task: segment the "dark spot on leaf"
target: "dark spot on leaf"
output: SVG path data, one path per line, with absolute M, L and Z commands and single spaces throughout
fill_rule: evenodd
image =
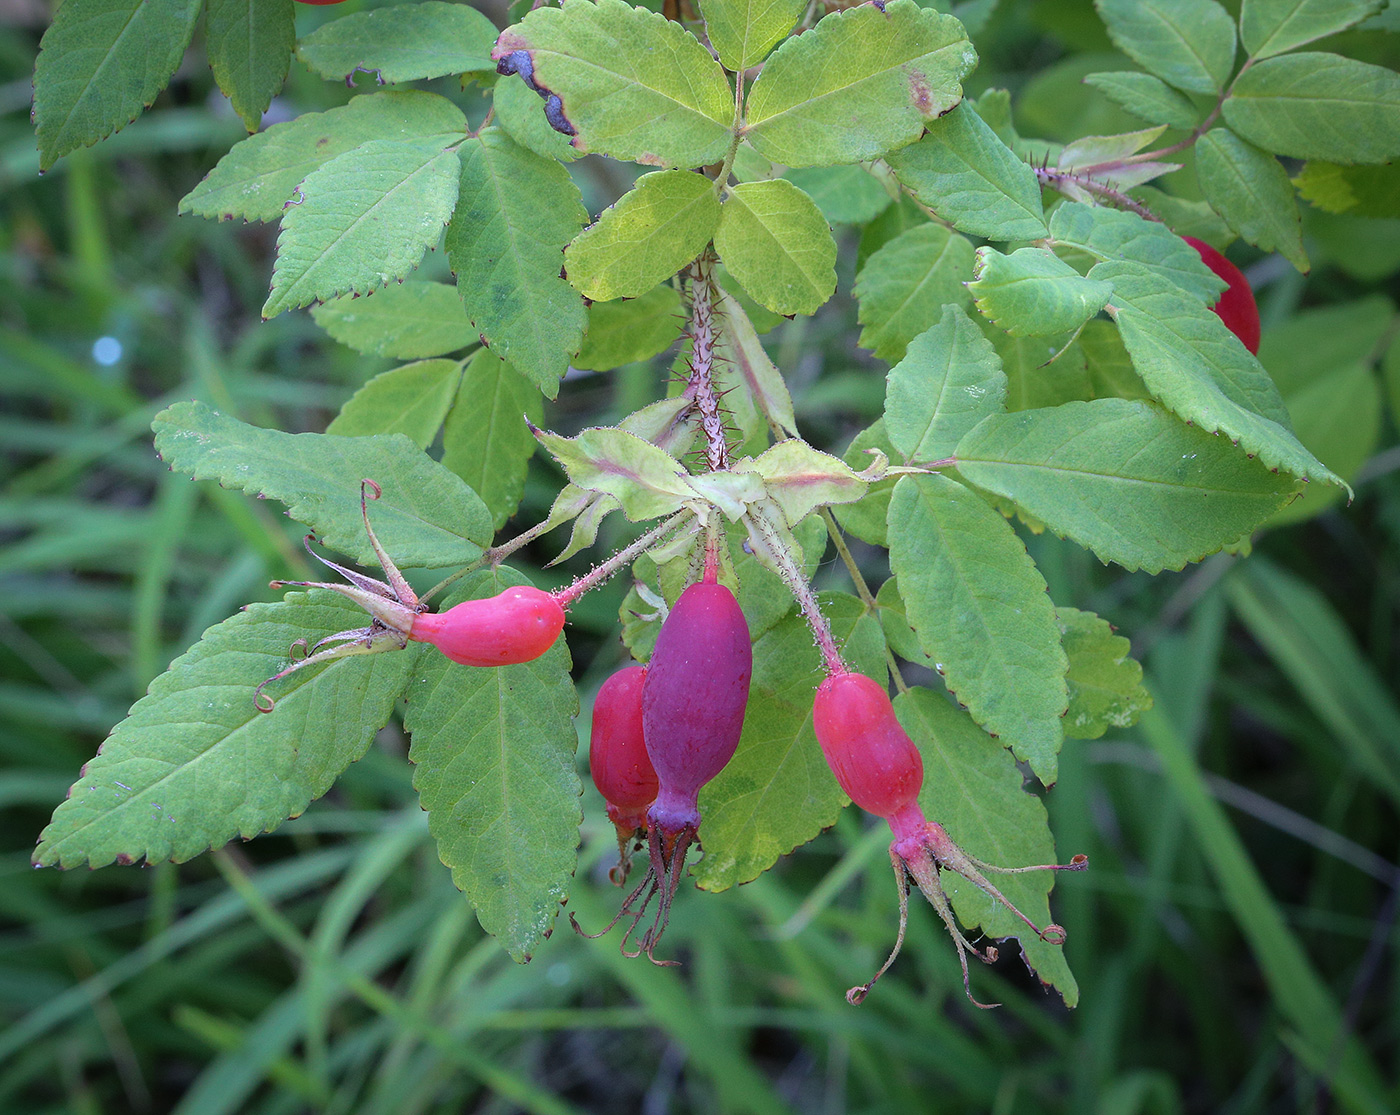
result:
M 925 76 L 919 73 L 910 74 L 910 91 L 912 104 L 925 116 L 929 115 L 932 107 L 931 91 Z
M 497 61 L 497 72 L 502 75 L 518 74 L 529 88 L 545 99 L 545 118 L 554 130 L 572 137 L 578 134 L 566 117 L 560 97 L 535 80 L 533 58 L 527 50 L 519 49 L 506 54 Z

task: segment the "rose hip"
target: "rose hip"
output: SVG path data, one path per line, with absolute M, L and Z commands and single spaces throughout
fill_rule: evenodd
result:
M 619 863 L 608 873 L 615 884 L 623 885 L 630 868 L 630 844 L 647 830 L 646 809 L 657 798 L 658 778 L 645 747 L 643 735 L 642 695 L 646 667 L 633 665 L 616 672 L 605 681 L 594 702 L 589 755 L 590 772 L 595 785 L 607 803 L 607 815 L 616 827 L 620 854 Z
M 1195 248 L 1208 268 L 1229 285 L 1212 308 L 1222 321 L 1240 340 L 1251 353 L 1257 354 L 1261 336 L 1261 324 L 1257 305 L 1250 285 L 1240 269 L 1212 246 L 1194 237 L 1186 236 L 1181 238 Z
M 565 624 L 564 610 L 549 594 L 532 586 L 515 586 L 489 598 L 464 601 L 441 613 L 417 613 L 407 633 L 408 639 L 433 645 L 452 661 L 470 666 L 491 667 L 527 662 L 539 658 L 552 646 Z

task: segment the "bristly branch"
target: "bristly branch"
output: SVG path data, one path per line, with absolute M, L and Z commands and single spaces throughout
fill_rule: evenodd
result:
M 714 308 L 716 290 L 712 275 L 713 259 L 706 252 L 691 267 L 691 308 L 688 332 L 692 345 L 689 376 L 685 394 L 695 402 L 700 415 L 700 423 L 705 439 L 705 451 L 708 467 L 712 470 L 728 469 L 729 455 L 725 416 L 714 388 L 712 373 L 716 340 Z

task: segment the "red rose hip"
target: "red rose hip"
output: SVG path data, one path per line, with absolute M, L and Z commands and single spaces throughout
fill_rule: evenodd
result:
M 1222 321 L 1239 339 L 1252 354 L 1257 354 L 1261 335 L 1260 317 L 1252 289 L 1241 270 L 1213 247 L 1194 237 L 1186 236 L 1181 238 L 1195 248 L 1206 266 L 1229 285 L 1212 308 Z

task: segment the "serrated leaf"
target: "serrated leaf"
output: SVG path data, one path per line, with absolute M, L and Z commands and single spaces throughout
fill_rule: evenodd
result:
M 1156 127 L 1131 132 L 1106 135 L 1088 135 L 1067 143 L 1061 150 L 1056 164 L 1063 169 L 1081 169 L 1131 157 L 1159 138 L 1166 130 L 1164 124 Z
M 1072 331 L 1103 309 L 1112 294 L 1112 284 L 1084 277 L 1047 249 L 1035 247 L 1020 248 L 1008 256 L 987 247 L 977 248 L 974 281 L 967 284 L 979 313 L 1013 336 L 1044 336 Z
M 883 212 L 894 200 L 882 181 L 860 164 L 831 167 L 809 168 L 786 171 L 783 176 L 811 198 L 829 224 L 864 224 Z
M 381 486 L 382 497 L 370 505 L 371 522 L 387 553 L 404 568 L 433 568 L 470 563 L 492 539 L 490 515 L 476 493 L 401 435 L 350 438 L 316 433 L 293 434 L 250 426 L 196 402 L 179 402 L 161 412 L 153 422 L 156 450 L 170 468 L 288 504 L 288 515 L 311 528 L 326 545 L 366 566 L 377 561 L 364 530 L 360 504 L 360 479 L 369 478 Z
M 1400 218 L 1400 164 L 1390 163 L 1379 166 L 1346 166 L 1314 160 L 1307 163 L 1292 181 L 1300 196 L 1314 206 L 1329 213 L 1376 218 Z
M 289 69 L 295 34 L 293 6 L 286 0 L 207 0 L 205 26 L 209 62 L 216 82 L 250 132 L 257 132 L 263 114 L 282 87 Z
M 1000 241 L 1044 237 L 1046 228 L 1039 184 L 1033 169 L 1015 155 L 969 105 L 961 104 L 930 124 L 924 138 L 889 155 L 887 161 L 900 181 L 914 192 L 917 198 L 962 232 Z
M 269 688 L 277 707 L 265 715 L 254 706 L 254 688 L 289 665 L 289 649 L 299 638 L 313 644 L 327 634 L 366 625 L 365 613 L 335 593 L 292 593 L 282 602 L 252 605 L 206 631 L 199 642 L 160 675 L 103 744 L 42 835 L 33 859 L 40 865 L 99 867 L 114 861 L 182 862 L 237 837 L 250 838 L 302 813 L 310 801 L 324 794 L 347 766 L 364 755 L 408 682 L 420 648 L 337 659 L 323 666 L 309 666 Z
M 806 7 L 804 0 L 699 0 L 700 11 L 705 21 L 707 37 L 723 65 L 730 71 L 740 72 L 762 61 L 775 44 L 787 36 L 801 18 Z
M 930 463 L 950 457 L 962 435 L 988 415 L 1001 410 L 1005 402 L 1007 379 L 995 350 L 980 330 L 958 306 L 947 305 L 939 323 L 912 341 L 903 360 L 889 372 L 883 425 L 891 443 L 905 462 Z
M 80 0 L 60 6 L 42 40 L 35 70 L 34 118 L 40 155 L 40 171 L 46 171 L 62 156 L 83 146 L 90 146 L 134 120 L 167 85 L 190 43 L 201 6 L 200 0 Z
M 1261 59 L 1284 52 L 1351 27 L 1379 11 L 1385 4 L 1385 0 L 1244 0 L 1240 14 L 1240 36 L 1242 44 L 1252 58 Z
M 1162 224 L 1146 220 L 1133 212 L 1066 201 L 1056 208 L 1050 219 L 1050 234 L 1057 245 L 1077 249 L 1101 261 L 1120 260 L 1138 263 L 1194 295 L 1207 305 L 1213 305 L 1224 288 L 1224 282 L 1206 267 L 1196 250 Z
M 559 123 L 573 129 L 575 149 L 653 165 L 694 167 L 722 160 L 732 137 L 733 95 L 721 68 L 693 36 L 659 14 L 615 0 L 564 0 L 562 8 L 539 7 L 501 34 L 492 55 L 548 95 L 559 97 Z
M 1110 728 L 1129 728 L 1136 722 L 1140 713 L 1152 707 L 1153 699 L 1142 684 L 1142 667 L 1131 655 L 1131 645 L 1127 639 L 1114 634 L 1112 626 L 1094 613 L 1060 606 L 1056 611 L 1069 664 L 1066 678 L 1069 691 L 1069 707 L 1065 717 L 1065 736 L 1072 739 L 1098 739 Z
M 635 522 L 667 515 L 696 496 L 684 467 L 666 451 L 632 433 L 613 427 L 594 427 L 571 438 L 540 430 L 535 436 L 563 467 L 572 483 L 585 491 L 603 493 L 618 500 L 626 517 Z
M 1131 196 L 1147 207 L 1166 227 L 1179 236 L 1193 236 L 1222 251 L 1235 239 L 1228 227 L 1206 202 L 1177 197 L 1150 186 L 1140 186 L 1133 189 Z
M 747 99 L 745 135 L 754 148 L 771 160 L 793 168 L 850 163 L 878 158 L 917 139 L 927 122 L 950 110 L 962 98 L 961 80 L 975 68 L 977 56 L 961 24 L 955 18 L 921 8 L 911 0 L 890 0 L 882 9 L 864 4 L 825 16 L 808 33 L 788 39 L 766 62 Z
M 361 436 L 402 433 L 421 449 L 426 449 L 435 439 L 457 393 L 461 370 L 458 361 L 436 359 L 417 362 L 378 375 L 363 386 L 343 405 L 340 412 L 327 428 L 325 433 L 340 436 Z
M 968 715 L 953 708 L 940 694 L 918 687 L 895 698 L 894 706 L 901 723 L 921 750 L 926 778 L 918 801 L 926 816 L 940 823 L 965 852 L 986 863 L 1010 867 L 1057 862 L 1044 803 L 1024 790 L 1022 777 L 1011 755 L 977 726 Z M 1058 991 L 1068 1007 L 1078 1004 L 1078 987 L 1064 957 L 1063 947 L 1040 940 L 1010 911 L 955 873 L 943 872 L 940 878 L 962 925 L 998 939 L 1017 938 L 1025 961 L 1042 982 Z M 991 876 L 999 890 L 1028 917 L 1042 927 L 1052 921 L 1047 898 L 1056 876 L 1054 871 Z
M 728 191 L 714 235 L 715 248 L 735 280 L 760 304 L 781 315 L 812 314 L 834 293 L 836 246 L 827 223 L 812 199 L 784 178 L 739 184 Z
M 876 601 L 882 629 L 889 647 L 894 653 L 907 661 L 921 665 L 932 671 L 935 663 L 919 644 L 918 639 L 908 622 L 904 602 L 898 591 L 897 578 L 891 576 L 881 585 L 876 595 Z
M 571 146 L 570 137 L 552 127 L 546 115 L 546 101 L 522 82 L 499 79 L 491 88 L 494 122 L 520 145 L 542 156 L 566 162 L 580 158 L 583 153 Z
M 562 165 L 522 148 L 497 129 L 484 129 L 474 142 L 462 146 L 461 195 L 446 235 L 446 249 L 468 317 L 496 351 L 534 382 L 552 400 L 571 357 L 581 347 L 586 315 L 581 297 L 560 276 L 564 248 L 588 219 L 577 187 Z
M 1007 378 L 1006 411 L 1017 411 L 1055 405 L 1068 401 L 1090 399 L 1093 394 L 1084 357 L 1076 341 L 1066 345 L 1064 336 L 1046 337 L 1017 337 L 996 329 L 991 329 L 989 335 Z
M 842 529 L 869 544 L 883 547 L 887 546 L 887 512 L 896 481 L 893 476 L 871 485 L 863 499 L 856 503 L 835 506 L 833 512 Z M 892 460 L 898 455 L 887 434 L 882 418 L 855 436 L 842 458 L 858 472 L 872 464 L 871 449 L 879 450 Z
M 463 667 L 440 656 L 425 657 L 409 690 L 405 726 L 411 736 L 410 759 L 415 765 L 414 780 L 442 861 L 473 904 L 483 929 L 497 938 L 517 962 L 527 961 L 551 929 L 576 869 L 581 787 L 575 767 L 577 695 L 570 678 L 568 649 L 562 637 L 544 656 L 531 662 L 496 668 Z M 491 596 L 526 579 L 504 568 L 474 574 L 453 599 Z
M 494 72 L 495 64 L 490 56 L 498 31 L 488 18 L 467 4 L 423 0 L 417 3 L 401 4 L 348 14 L 323 24 L 297 43 L 297 57 L 312 70 L 328 80 L 348 80 L 361 71 L 375 77 L 382 85 L 473 72 Z
M 1056 780 L 1067 692 L 1064 677 L 1067 665 L 1045 582 L 1009 523 L 980 497 L 948 476 L 931 474 L 920 477 L 903 476 L 896 486 L 887 517 L 891 567 L 899 581 L 909 620 L 924 650 L 934 658 L 948 687 L 981 725 L 1001 739 L 1047 786 Z
M 1205 198 L 1233 230 L 1248 242 L 1267 252 L 1277 250 L 1300 271 L 1306 272 L 1310 266 L 1302 242 L 1301 220 L 1292 185 L 1285 170 L 1274 157 L 1241 139 L 1227 128 L 1216 127 L 1199 139 L 1196 148 L 1197 179 Z
M 1236 51 L 1235 22 L 1224 8 L 1213 0 L 1094 0 L 1114 44 L 1144 68 L 1180 90 L 1204 94 L 1219 93 L 1231 74 Z
M 363 294 L 407 275 L 438 240 L 458 199 L 460 164 L 457 154 L 434 145 L 375 140 L 349 151 L 307 175 L 299 188 L 300 200 L 291 205 L 282 219 L 271 291 L 261 311 L 265 320 L 279 313 L 348 292 Z
M 1170 282 L 1131 263 L 1109 262 L 1097 265 L 1089 274 L 1114 283 L 1114 294 L 1109 306 L 1137 372 L 1153 395 L 1177 415 L 1211 433 L 1223 433 L 1271 468 L 1283 469 L 1298 477 L 1340 483 L 1339 479 L 1301 445 L 1291 431 L 1288 414 L 1272 381 L 1259 363 L 1211 310 Z
M 970 241 L 937 225 L 924 223 L 904 231 L 871 255 L 861 270 L 852 291 L 859 303 L 858 318 L 863 327 L 858 343 L 892 364 L 903 358 L 909 342 L 940 320 L 944 304 L 966 305 L 971 301 L 964 282 L 971 277 L 976 255 Z
M 769 497 L 780 509 L 789 527 L 793 527 L 820 506 L 854 502 L 862 497 L 869 484 L 840 459 L 813 448 L 797 437 L 776 443 L 757 458 L 745 458 L 733 466 L 735 472 L 752 472 L 762 478 Z
M 1239 542 L 1292 497 L 1295 485 L 1290 477 L 1277 475 L 1223 439 L 1179 421 L 1149 402 L 1100 399 L 989 417 L 963 437 L 956 450 L 959 473 L 974 485 L 1007 499 L 1057 533 L 1090 549 L 1100 560 L 1151 573 L 1178 568 Z
M 453 286 L 443 283 L 410 280 L 375 291 L 366 297 L 349 296 L 333 299 L 311 309 L 313 319 L 335 340 L 359 352 L 399 359 L 433 358 L 468 347 L 479 339 Z
M 700 801 L 705 856 L 694 869 L 699 887 L 716 892 L 754 879 L 783 856 L 834 823 L 846 800 L 826 765 L 811 726 L 813 698 L 825 672 L 804 618 L 792 613 L 756 641 L 750 697 L 738 750 L 722 772 L 701 790 Z M 856 598 L 840 593 L 823 593 L 818 599 L 850 667 L 873 677 L 885 678 L 884 641 L 878 622 Z
M 305 113 L 290 122 L 278 124 L 235 145 L 214 168 L 179 204 L 179 211 L 216 219 L 277 220 L 304 177 L 333 159 L 366 142 L 379 139 L 446 147 L 465 138 L 467 122 L 460 110 L 443 96 L 423 92 L 408 91 L 356 96 L 346 105 L 318 113 Z
M 1188 130 L 1196 126 L 1198 113 L 1190 100 L 1158 78 L 1148 74 L 1130 71 L 1091 74 L 1084 78 L 1085 83 L 1096 88 L 1112 101 L 1130 113 L 1150 123 Z
M 564 254 L 570 283 L 589 299 L 600 300 L 640 296 L 690 263 L 705 248 L 720 223 L 721 206 L 711 179 L 681 169 L 649 173 L 638 179 L 633 189 L 602 213 L 597 221 L 574 239 Z
M 683 325 L 679 293 L 673 287 L 662 284 L 636 298 L 610 302 L 594 302 L 588 308 L 588 325 L 582 349 L 572 362 L 575 367 L 586 370 L 605 371 L 630 363 L 646 360 L 668 349 L 679 338 Z
M 1240 73 L 1223 105 L 1224 120 L 1235 133 L 1268 152 L 1304 159 L 1321 159 L 1339 163 L 1380 163 L 1400 156 L 1400 76 L 1391 70 L 1330 53 L 1306 52 L 1267 59 Z
M 797 432 L 791 397 L 784 379 L 767 354 L 748 315 L 735 297 L 722 290 L 716 306 L 717 337 L 716 344 L 716 360 L 713 372 L 720 390 L 739 385 L 761 416 L 779 429 L 795 436 Z
M 482 498 L 490 512 L 497 530 L 514 514 L 523 496 L 528 463 L 535 450 L 535 440 L 526 421 L 543 421 L 541 394 L 537 387 L 492 352 L 483 349 L 476 353 L 463 371 L 455 402 L 444 426 L 442 464 L 466 481 Z

